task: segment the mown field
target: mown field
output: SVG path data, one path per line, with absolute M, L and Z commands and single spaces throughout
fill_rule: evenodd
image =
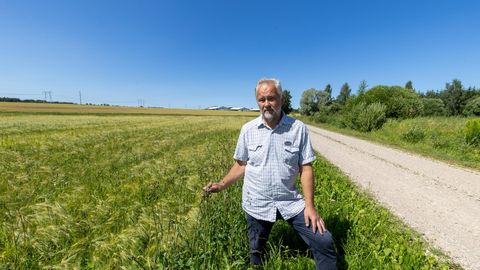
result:
M 112 113 L 103 115 L 89 114 L 81 110 L 71 115 L 18 113 L 0 113 L 0 269 L 248 269 L 248 244 L 245 219 L 241 207 L 241 182 L 224 192 L 204 197 L 200 189 L 207 181 L 220 179 L 232 164 L 232 157 L 239 129 L 252 116 L 130 115 Z M 316 205 L 334 236 L 340 257 L 339 266 L 344 269 L 460 269 L 432 248 L 423 239 L 360 191 L 333 166 L 319 156 L 314 165 L 316 181 Z M 279 222 L 272 232 L 266 269 L 314 269 L 314 262 L 302 242 L 284 222 Z

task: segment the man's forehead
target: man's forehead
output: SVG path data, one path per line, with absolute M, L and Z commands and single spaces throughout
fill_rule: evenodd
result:
M 257 94 L 261 94 L 265 95 L 272 94 L 277 94 L 278 92 L 274 83 L 272 82 L 263 82 L 263 83 L 259 85 L 258 89 Z

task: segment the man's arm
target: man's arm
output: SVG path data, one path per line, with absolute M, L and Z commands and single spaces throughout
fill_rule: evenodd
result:
M 300 176 L 305 202 L 305 212 L 304 210 L 305 223 L 307 227 L 311 225 L 314 232 L 315 232 L 317 228 L 322 235 L 326 230 L 324 222 L 320 216 L 316 212 L 314 204 L 314 184 L 313 169 L 311 163 L 300 166 Z
M 237 181 L 244 175 L 246 162 L 238 160 L 236 160 L 236 161 L 227 174 L 220 182 L 216 183 L 211 182 L 204 187 L 203 190 L 208 193 L 214 192 L 218 192 L 223 190 Z

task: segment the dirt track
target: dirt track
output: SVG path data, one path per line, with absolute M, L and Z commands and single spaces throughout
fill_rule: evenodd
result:
M 310 126 L 309 127 L 313 148 L 338 167 L 360 186 L 373 194 L 380 202 L 412 227 L 425 236 L 427 240 L 445 252 L 457 263 L 466 269 L 480 269 L 480 172 L 456 167 L 447 164 L 361 140 Z

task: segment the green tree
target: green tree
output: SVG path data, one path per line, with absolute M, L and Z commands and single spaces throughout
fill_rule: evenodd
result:
M 358 95 L 361 95 L 365 93 L 368 87 L 367 82 L 364 80 L 362 80 L 359 86 L 358 91 Z
M 291 113 L 293 109 L 291 104 L 291 100 L 292 96 L 291 97 L 290 91 L 286 90 L 283 90 L 282 94 L 283 98 L 282 111 L 286 114 L 287 114 Z
M 412 90 L 414 90 L 413 85 L 411 80 L 409 80 L 405 85 L 405 87 L 403 88 L 410 90 L 414 91 Z
M 351 110 L 352 106 L 361 102 L 365 102 L 368 105 L 377 102 L 386 105 L 386 117 L 391 118 L 411 118 L 422 114 L 423 108 L 423 104 L 420 98 L 416 93 L 399 86 L 387 86 L 379 85 L 370 89 L 362 95 L 359 95 L 352 103 L 354 104 L 347 104 L 346 111 Z
M 422 96 L 420 97 L 427 98 L 440 98 L 440 94 L 438 91 L 430 90 L 429 90 L 424 93 L 420 94 Z
M 463 113 L 466 116 L 480 116 L 480 96 L 478 96 L 478 97 L 470 99 L 465 106 Z
M 331 93 L 332 95 L 332 88 L 330 84 L 327 84 L 324 90 L 322 91 L 320 91 L 319 95 L 318 106 L 327 106 L 331 104 L 332 100 Z
M 324 92 L 328 93 L 331 97 L 332 92 L 332 88 L 330 84 L 327 84 L 324 90 Z
M 349 83 L 344 83 L 341 88 L 340 92 L 336 99 L 337 102 L 342 105 L 345 105 L 348 98 L 350 97 L 351 89 L 348 84 Z
M 425 116 L 442 116 L 446 115 L 446 111 L 445 106 L 442 100 L 438 98 L 422 98 L 423 107 L 423 111 L 422 115 Z
M 304 115 L 312 115 L 316 112 L 318 111 L 318 103 L 320 98 L 320 94 L 322 91 L 317 90 L 313 88 L 309 88 L 311 89 L 305 90 L 302 94 L 302 96 L 300 102 L 300 113 Z
M 449 115 L 453 116 L 461 114 L 466 103 L 466 98 L 464 95 L 464 91 L 463 86 L 460 80 L 455 79 L 450 83 L 446 83 L 444 91 L 442 91 L 440 96 L 443 101 L 444 102 Z

